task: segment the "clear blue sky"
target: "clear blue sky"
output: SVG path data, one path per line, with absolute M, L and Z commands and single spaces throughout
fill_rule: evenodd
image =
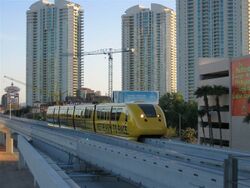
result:
M 121 48 L 121 17 L 127 8 L 139 4 L 149 8 L 151 3 L 158 3 L 173 9 L 175 10 L 175 0 L 70 0 L 81 5 L 84 10 L 84 21 L 85 37 L 84 45 L 85 51 L 90 51 L 105 48 Z M 25 82 L 26 60 L 26 10 L 37 0 L 0 0 L 0 97 L 4 92 L 4 88 L 11 83 L 11 81 L 4 79 L 3 75 L 9 76 L 21 81 Z M 84 78 L 85 86 L 95 90 L 100 90 L 103 94 L 107 93 L 108 87 L 108 68 L 107 64 L 108 60 L 104 55 L 97 56 L 85 57 L 85 76 Z M 121 56 L 118 54 L 114 56 L 114 90 L 121 90 Z M 13 83 L 21 88 L 20 97 L 21 102 L 25 102 L 25 86 L 17 83 Z

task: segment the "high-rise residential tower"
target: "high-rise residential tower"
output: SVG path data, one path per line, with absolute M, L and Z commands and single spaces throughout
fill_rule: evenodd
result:
M 195 84 L 197 70 L 196 69 L 199 57 L 234 57 L 249 54 L 250 48 L 250 43 L 249 39 L 250 33 L 250 29 L 249 25 L 250 21 L 250 14 L 249 10 L 250 0 L 177 0 L 176 8 L 177 14 L 177 90 L 181 92 L 186 100 L 190 100 L 194 99 Z
M 157 4 L 151 4 L 151 10 L 148 8 L 144 8 L 138 5 L 127 9 L 125 13 L 122 17 L 122 48 L 125 49 L 127 48 L 134 49 L 134 52 L 126 53 L 122 53 L 122 90 L 138 90 L 142 91 L 153 90 L 159 91 L 161 95 L 165 94 L 167 92 L 176 92 L 176 15 L 173 10 L 164 6 Z
M 40 101 L 39 102 L 43 103 L 62 100 L 67 96 L 76 96 L 77 91 L 83 84 L 83 59 L 81 55 L 83 50 L 83 11 L 79 5 L 65 0 L 55 0 L 54 4 L 50 3 L 46 0 L 41 0 L 31 5 L 27 13 L 27 32 L 26 77 L 26 101 L 27 105 L 32 106 L 34 102 Z

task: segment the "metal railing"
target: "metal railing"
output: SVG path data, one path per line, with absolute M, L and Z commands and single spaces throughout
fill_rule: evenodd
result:
M 250 169 L 249 161 L 250 163 L 250 156 L 236 155 L 229 154 L 227 159 L 224 160 L 224 188 L 229 188 L 248 187 L 250 188 L 250 172 L 243 169 L 240 169 L 239 166 L 244 166 L 246 170 L 247 169 L 245 165 L 248 165 Z M 240 165 L 239 164 L 239 163 L 244 163 Z

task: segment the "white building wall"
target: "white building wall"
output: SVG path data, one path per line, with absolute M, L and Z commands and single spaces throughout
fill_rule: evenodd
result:
M 231 64 L 236 60 L 243 58 L 248 58 L 250 61 L 250 55 L 237 58 L 230 59 L 232 58 L 200 58 L 198 67 L 199 73 L 196 78 L 197 82 L 197 87 L 208 85 L 221 85 L 229 88 L 229 95 L 224 95 L 220 97 L 220 106 L 228 106 L 228 111 L 221 112 L 221 116 L 222 122 L 229 123 L 229 129 L 222 129 L 222 136 L 223 140 L 227 140 L 229 143 L 229 147 L 239 150 L 246 151 L 250 151 L 249 143 L 250 139 L 249 134 L 250 136 L 250 125 L 243 122 L 244 116 L 232 116 L 232 91 L 231 80 L 232 76 L 231 69 Z M 223 72 L 221 71 L 228 71 L 229 75 L 225 77 L 201 80 L 199 76 L 209 73 Z M 198 140 L 200 141 L 203 137 L 203 133 L 202 129 L 200 125 L 200 117 L 198 121 L 199 122 L 198 127 Z M 219 128 L 213 128 L 213 133 L 214 139 L 220 140 Z M 218 122 L 217 112 L 213 111 L 211 113 L 212 122 Z M 208 96 L 210 106 L 215 105 L 215 96 Z M 205 105 L 204 104 L 203 98 L 197 99 L 199 109 L 200 108 Z M 205 137 L 208 138 L 209 132 L 208 126 L 205 129 Z M 202 120 L 207 121 L 206 114 Z M 241 108 L 240 107 L 235 108 Z
M 230 63 L 229 59 L 225 58 L 199 58 L 199 65 L 197 65 L 198 69 L 198 73 L 196 79 L 196 88 L 208 85 L 212 86 L 215 85 L 220 85 L 229 88 L 231 91 L 230 72 Z M 228 146 L 232 146 L 230 131 L 231 133 L 231 117 L 230 104 L 231 106 L 230 94 L 227 95 L 223 95 L 219 97 L 220 103 L 220 107 L 223 107 L 227 109 L 226 111 L 221 111 L 221 117 L 222 123 L 228 123 L 228 128 L 222 128 L 222 140 L 228 142 Z M 198 139 L 199 143 L 203 143 L 204 137 L 200 117 L 198 119 Z M 210 79 L 202 79 L 203 75 L 219 73 L 220 72 L 225 72 L 225 70 L 228 74 L 228 76 L 220 77 L 216 77 L 214 74 L 214 78 Z M 220 136 L 220 132 L 219 128 L 212 128 L 214 141 L 217 142 L 217 146 L 219 144 Z M 210 111 L 211 117 L 212 122 L 218 123 L 218 119 L 217 112 L 212 110 Z M 217 105 L 215 101 L 215 96 L 208 96 L 208 102 L 210 107 Z M 198 108 L 201 109 L 205 106 L 203 98 L 197 99 L 198 104 Z M 209 140 L 209 128 L 205 126 L 205 139 Z M 208 122 L 206 114 L 203 118 L 203 122 Z M 208 145 L 209 141 L 206 141 Z
M 76 96 L 77 90 L 81 87 L 83 72 L 82 74 L 83 66 L 82 52 L 83 48 L 83 38 L 82 40 L 83 28 L 81 20 L 83 16 L 81 7 L 78 5 L 65 0 L 55 0 L 55 5 L 45 0 L 42 1 L 39 1 L 30 6 L 30 8 L 27 12 L 27 20 L 33 14 L 37 14 L 37 16 L 31 23 L 27 22 L 27 70 L 26 74 L 27 82 L 27 95 L 26 97 L 28 105 L 32 106 L 34 102 L 39 101 L 43 103 L 62 100 L 67 96 Z M 34 30 L 34 23 L 38 27 Z M 34 47 L 36 44 L 36 50 Z M 34 89 L 35 86 L 38 89 Z
M 134 48 L 136 53 L 122 53 L 122 86 L 123 90 L 153 90 L 160 91 L 161 96 L 167 92 L 172 92 L 176 91 L 176 27 L 176 15 L 174 11 L 168 8 L 158 4 L 151 4 L 151 10 L 140 6 L 135 6 L 128 9 L 122 17 L 122 48 Z M 146 22 L 142 20 L 147 20 Z
M 235 148 L 244 151 L 250 151 L 250 145 L 249 147 L 250 137 L 249 139 L 250 131 L 250 125 L 246 123 L 243 123 L 243 118 L 245 117 L 241 117 L 233 116 L 232 119 L 232 132 L 231 130 L 232 138 L 232 148 Z
M 176 0 L 177 20 L 177 90 L 183 94 L 185 100 L 194 100 L 195 83 L 195 79 L 197 72 L 196 68 L 198 63 L 198 58 L 215 57 L 234 57 L 249 54 L 249 15 L 249 7 L 250 3 L 249 0 L 206 0 L 202 1 L 194 0 Z

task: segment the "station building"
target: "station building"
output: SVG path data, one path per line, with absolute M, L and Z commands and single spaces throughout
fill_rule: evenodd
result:
M 250 142 L 250 124 L 244 123 L 243 120 L 248 113 L 250 113 L 250 101 L 248 100 L 250 96 L 250 55 L 234 58 L 200 58 L 197 68 L 196 83 L 196 87 L 199 87 L 207 85 L 213 86 L 214 85 L 218 85 L 223 86 L 229 88 L 229 93 L 219 97 L 220 101 L 220 106 L 222 125 L 222 134 L 223 146 L 244 151 L 250 151 L 249 140 Z M 211 116 L 212 122 L 212 129 L 214 140 L 214 144 L 220 146 L 220 131 L 218 122 L 218 118 L 215 106 L 216 105 L 215 96 L 210 95 L 208 98 L 209 108 Z M 209 143 L 209 129 L 207 125 L 204 129 L 206 131 L 203 133 L 201 124 L 201 120 L 199 117 L 198 132 L 198 139 L 201 144 L 205 143 Z M 202 97 L 197 99 L 199 109 L 204 109 L 205 105 Z M 204 123 L 207 123 L 207 119 L 206 114 L 203 118 Z

